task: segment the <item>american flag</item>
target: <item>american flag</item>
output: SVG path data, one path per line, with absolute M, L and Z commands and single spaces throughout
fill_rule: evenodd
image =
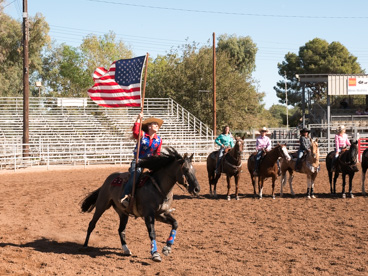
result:
M 102 67 L 97 68 L 94 73 L 93 77 L 95 84 L 88 90 L 88 94 L 92 100 L 100 106 L 109 107 L 125 107 L 132 106 L 137 107 L 141 106 L 141 78 L 146 56 L 142 56 L 129 59 L 123 59 L 113 62 L 109 70 Z

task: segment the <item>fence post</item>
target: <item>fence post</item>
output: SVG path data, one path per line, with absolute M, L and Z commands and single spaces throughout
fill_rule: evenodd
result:
M 17 144 L 15 144 L 14 148 L 15 146 L 14 153 L 14 171 L 16 171 L 16 167 L 17 157 Z M 23 149 L 23 146 L 22 147 Z
M 86 143 L 84 143 L 84 168 L 86 168 L 87 159 L 86 148 Z
M 47 145 L 47 170 L 49 170 L 50 157 L 49 148 L 49 144 L 50 146 L 49 142 Z

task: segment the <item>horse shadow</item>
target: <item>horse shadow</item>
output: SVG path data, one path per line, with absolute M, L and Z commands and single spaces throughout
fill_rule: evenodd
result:
M 109 255 L 115 255 L 126 258 L 123 254 L 123 252 L 119 253 L 119 249 L 115 248 L 103 247 L 99 248 L 93 247 L 82 247 L 82 245 L 74 242 L 61 242 L 55 241 L 44 237 L 24 244 L 6 243 L 0 243 L 0 248 L 10 246 L 21 248 L 30 248 L 36 251 L 44 253 L 66 254 L 71 255 L 87 255 L 93 258 Z M 151 265 L 148 262 L 140 261 L 141 265 Z M 133 255 L 128 258 L 136 258 L 138 257 Z

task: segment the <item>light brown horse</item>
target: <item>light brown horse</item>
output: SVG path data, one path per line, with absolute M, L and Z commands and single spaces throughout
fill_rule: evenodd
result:
M 283 158 L 290 159 L 287 149 L 286 144 L 277 144 L 274 148 L 267 152 L 263 158 L 260 162 L 258 169 L 258 184 L 259 198 L 262 199 L 263 188 L 264 180 L 270 177 L 272 178 L 272 196 L 275 200 L 275 192 L 274 194 L 275 186 L 275 182 L 277 178 L 278 174 L 278 170 L 277 161 L 280 157 Z M 251 176 L 252 183 L 254 191 L 254 195 L 257 195 L 255 185 L 257 176 L 254 176 L 255 162 L 255 158 L 257 153 L 253 153 L 248 160 L 248 170 Z
M 226 174 L 227 186 L 227 200 L 230 200 L 230 192 L 231 184 L 230 180 L 232 176 L 234 176 L 235 182 L 235 199 L 238 200 L 239 198 L 238 194 L 239 190 L 238 184 L 242 167 L 242 160 L 243 146 L 244 142 L 241 138 L 237 138 L 234 147 L 227 152 L 222 158 L 221 162 L 219 166 L 219 171 Z M 210 190 L 210 195 L 217 198 L 216 190 L 216 186 L 221 174 L 215 174 L 216 164 L 216 158 L 218 151 L 213 151 L 207 158 L 207 168 Z M 212 185 L 214 186 L 213 193 L 212 192 Z
M 307 198 L 315 198 L 314 191 L 314 182 L 318 173 L 320 169 L 318 139 L 312 140 L 311 147 L 311 152 L 301 159 L 302 166 L 298 173 L 307 174 Z M 284 157 L 280 162 L 281 172 L 281 185 L 280 196 L 283 197 L 283 188 L 286 184 L 287 178 L 286 172 L 289 171 L 289 179 L 290 191 L 293 196 L 295 195 L 292 187 L 293 173 L 295 169 L 295 165 L 297 156 L 297 152 L 292 154 L 293 159 L 287 161 Z

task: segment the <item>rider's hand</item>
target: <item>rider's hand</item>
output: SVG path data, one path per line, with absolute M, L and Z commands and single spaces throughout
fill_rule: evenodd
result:
M 142 120 L 143 116 L 143 111 L 139 113 L 137 118 L 137 122 L 140 122 Z

